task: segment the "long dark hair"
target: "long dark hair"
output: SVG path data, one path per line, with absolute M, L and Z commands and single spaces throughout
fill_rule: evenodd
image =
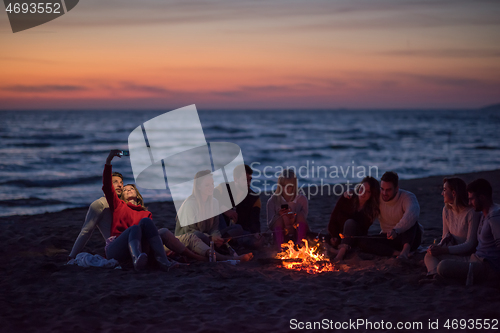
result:
M 374 178 L 370 176 L 366 176 L 361 182 L 360 185 L 364 183 L 368 183 L 370 187 L 371 195 L 370 197 L 363 207 L 362 212 L 368 216 L 372 222 L 374 220 L 380 215 L 379 203 L 380 197 L 380 185 L 378 181 Z M 354 197 L 356 207 L 359 207 L 359 198 L 356 194 Z
M 452 177 L 448 178 L 444 178 L 443 180 L 443 184 L 448 183 L 449 188 L 453 191 L 455 191 L 456 195 L 455 200 L 453 206 L 454 206 L 459 209 L 460 208 L 468 207 L 468 200 L 467 189 L 466 191 L 467 186 L 465 182 L 461 178 L 455 177 Z M 450 208 L 452 207 L 447 207 Z

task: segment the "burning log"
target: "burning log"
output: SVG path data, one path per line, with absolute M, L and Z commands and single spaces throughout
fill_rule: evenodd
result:
M 310 248 L 307 240 L 303 240 L 304 244 L 305 245 L 295 250 L 295 245 L 292 240 L 282 245 L 282 251 L 276 255 L 276 258 L 281 260 L 282 264 L 285 268 L 300 271 L 305 271 L 310 274 L 314 274 L 331 271 L 335 271 L 335 269 L 326 256 L 318 251 L 319 246 L 317 245 Z
M 376 237 L 370 236 L 348 236 L 341 234 L 339 234 L 340 238 L 342 239 L 347 238 L 364 239 L 369 239 L 374 238 Z

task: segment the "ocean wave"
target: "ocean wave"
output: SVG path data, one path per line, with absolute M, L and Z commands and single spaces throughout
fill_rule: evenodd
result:
M 52 146 L 52 144 L 51 143 L 37 142 L 31 142 L 33 143 L 27 142 L 22 142 L 24 143 L 19 143 L 7 144 L 7 146 L 19 147 L 34 148 L 44 148 Z
M 472 149 L 483 150 L 498 150 L 499 148 L 497 147 L 485 145 L 480 145 L 472 147 Z
M 368 142 L 370 143 L 365 143 L 353 144 L 355 143 L 347 144 L 332 144 L 313 146 L 294 146 L 282 145 L 278 147 L 272 147 L 261 149 L 261 152 L 265 153 L 269 153 L 285 151 L 294 151 L 298 152 L 303 151 L 313 151 L 320 154 L 322 153 L 317 151 L 322 151 L 326 152 L 330 150 L 347 150 L 351 149 L 360 150 L 374 150 L 378 151 L 383 149 L 378 143 Z
M 335 144 L 331 144 L 326 147 L 327 148 L 335 150 L 340 150 L 353 148 L 352 147 L 351 145 Z
M 23 137 L 23 139 L 27 139 L 46 140 L 77 140 L 82 139 L 85 137 L 83 135 L 79 134 L 56 134 L 50 133 L 52 134 L 39 134 L 31 135 Z
M 30 171 L 34 170 L 34 167 L 30 165 L 26 165 L 12 164 L 0 163 L 0 170 L 5 172 L 10 171 L 20 172 L 21 171 Z
M 35 140 L 42 140 L 46 141 L 55 140 L 79 140 L 84 138 L 84 135 L 80 134 L 73 134 L 69 133 L 65 134 L 58 134 L 50 133 L 44 134 L 37 132 L 29 133 L 33 131 L 24 130 L 19 132 L 9 133 L 0 135 L 0 138 L 9 139 Z
M 305 155 L 307 156 L 315 158 L 319 158 L 328 157 L 327 155 L 320 153 L 316 152 L 312 152 L 314 153 L 310 153 L 309 155 Z
M 21 187 L 27 188 L 34 187 L 41 187 L 45 188 L 60 187 L 76 185 L 93 184 L 98 183 L 102 181 L 102 176 L 92 176 L 90 177 L 59 179 L 39 179 L 35 180 L 29 179 L 16 179 L 7 181 L 0 183 L 0 185 L 5 185 Z
M 0 206 L 8 207 L 25 206 L 47 206 L 65 204 L 71 204 L 68 202 L 50 199 L 43 199 L 36 197 L 30 197 L 28 198 L 24 198 L 5 200 L 0 200 Z
M 73 158 L 51 157 L 45 157 L 43 162 L 57 164 L 59 165 L 64 164 L 77 163 L 81 163 L 82 159 L 80 158 Z
M 63 152 L 60 154 L 65 155 L 72 155 L 76 154 L 83 155 L 95 155 L 100 154 L 98 155 L 104 154 L 108 154 L 110 151 L 110 149 L 101 149 L 81 150 L 76 150 L 76 149 L 72 151 Z
M 287 134 L 285 133 L 262 133 L 264 134 L 260 134 L 259 137 L 263 137 L 276 138 L 286 138 L 287 136 Z
M 379 144 L 372 142 L 369 142 L 365 143 L 359 143 L 353 144 L 355 143 L 347 144 L 331 144 L 326 147 L 333 150 L 346 150 L 350 149 L 363 150 L 372 150 L 378 151 L 382 150 L 382 148 Z
M 420 137 L 421 135 L 421 131 L 413 130 L 398 130 L 394 132 L 401 137 Z
M 233 134 L 238 133 L 247 132 L 247 130 L 245 129 L 231 127 L 227 127 L 222 125 L 214 125 L 210 126 L 204 127 L 204 130 L 208 132 L 211 131 L 216 131 L 216 132 L 220 131 Z
M 207 133 L 206 138 L 208 142 L 229 141 L 227 142 L 239 140 L 255 139 L 255 136 L 251 135 L 227 135 L 225 136 L 220 134 L 215 136 L 209 135 Z
M 226 141 L 238 144 L 248 165 L 257 160 L 262 164 L 253 167 L 260 168 L 267 166 L 302 165 L 308 160 L 316 165 L 352 165 L 353 160 L 358 165 L 376 165 L 382 170 L 396 170 L 400 175 L 401 179 L 493 169 L 500 164 L 498 137 L 500 112 L 490 117 L 482 113 L 481 117 L 469 112 L 375 112 L 295 112 L 269 111 L 264 113 L 234 112 L 199 112 L 207 141 Z M 69 207 L 75 202 L 84 202 L 100 194 L 102 166 L 110 148 L 126 149 L 128 134 L 141 123 L 158 115 L 159 111 L 143 112 L 112 111 L 108 112 L 48 112 L 21 113 L 16 112 L 4 113 L 0 128 L 1 154 L 0 169 L 1 207 L 0 214 L 24 212 L 28 213 Z M 126 159 L 122 159 L 120 169 L 125 172 L 126 178 L 133 179 L 133 173 Z M 57 203 L 53 201 L 41 202 L 54 191 L 58 191 L 55 199 L 68 200 L 71 204 Z M 20 197 L 25 201 L 10 201 Z M 22 206 L 25 202 L 35 208 Z M 149 189 L 144 195 L 152 193 Z

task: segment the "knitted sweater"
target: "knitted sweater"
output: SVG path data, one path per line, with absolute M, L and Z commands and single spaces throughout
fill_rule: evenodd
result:
M 191 223 L 195 221 L 199 221 L 198 215 L 200 215 L 198 211 L 199 209 L 195 196 L 190 196 L 184 201 L 179 210 L 176 219 L 175 235 L 178 236 L 198 231 L 209 235 L 222 237 L 218 228 L 219 226 L 219 205 L 217 200 L 214 197 L 211 202 L 207 202 L 206 205 L 212 205 L 211 209 L 212 209 L 214 217 L 209 218 L 196 223 Z M 182 227 L 180 223 L 180 218 L 186 226 Z M 211 207 L 207 207 L 208 210 Z
M 448 208 L 445 206 L 442 213 L 443 223 L 443 233 L 442 238 L 445 238 L 448 233 L 453 237 L 455 245 L 448 246 L 449 253 L 457 255 L 467 255 L 473 253 L 477 243 L 477 232 L 480 216 L 480 214 L 474 211 L 472 207 L 465 208 L 458 212 Z
M 387 202 L 380 200 L 380 213 L 379 220 L 381 229 L 383 233 L 389 233 L 393 228 L 399 235 L 412 227 L 419 220 L 420 209 L 418 201 L 413 193 L 400 189 L 394 198 Z

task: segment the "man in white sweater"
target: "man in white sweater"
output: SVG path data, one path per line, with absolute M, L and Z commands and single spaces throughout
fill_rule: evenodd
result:
M 104 239 L 110 238 L 110 233 L 112 221 L 112 215 L 105 197 L 102 197 L 96 200 L 90 205 L 83 225 L 70 253 L 69 258 L 74 259 L 78 253 L 82 252 L 84 247 L 92 235 L 93 232 L 97 226 Z M 112 184 L 119 197 L 122 194 L 124 185 L 123 182 L 123 175 L 117 172 L 113 172 L 112 177 Z
M 359 245 L 363 251 L 386 256 L 396 255 L 400 258 L 407 258 L 411 251 L 415 251 L 421 243 L 422 228 L 418 222 L 420 211 L 419 203 L 413 193 L 399 189 L 399 177 L 395 172 L 389 171 L 384 174 L 381 179 L 381 189 L 380 212 L 379 220 L 381 229 L 381 234 L 369 239 L 359 242 Z

